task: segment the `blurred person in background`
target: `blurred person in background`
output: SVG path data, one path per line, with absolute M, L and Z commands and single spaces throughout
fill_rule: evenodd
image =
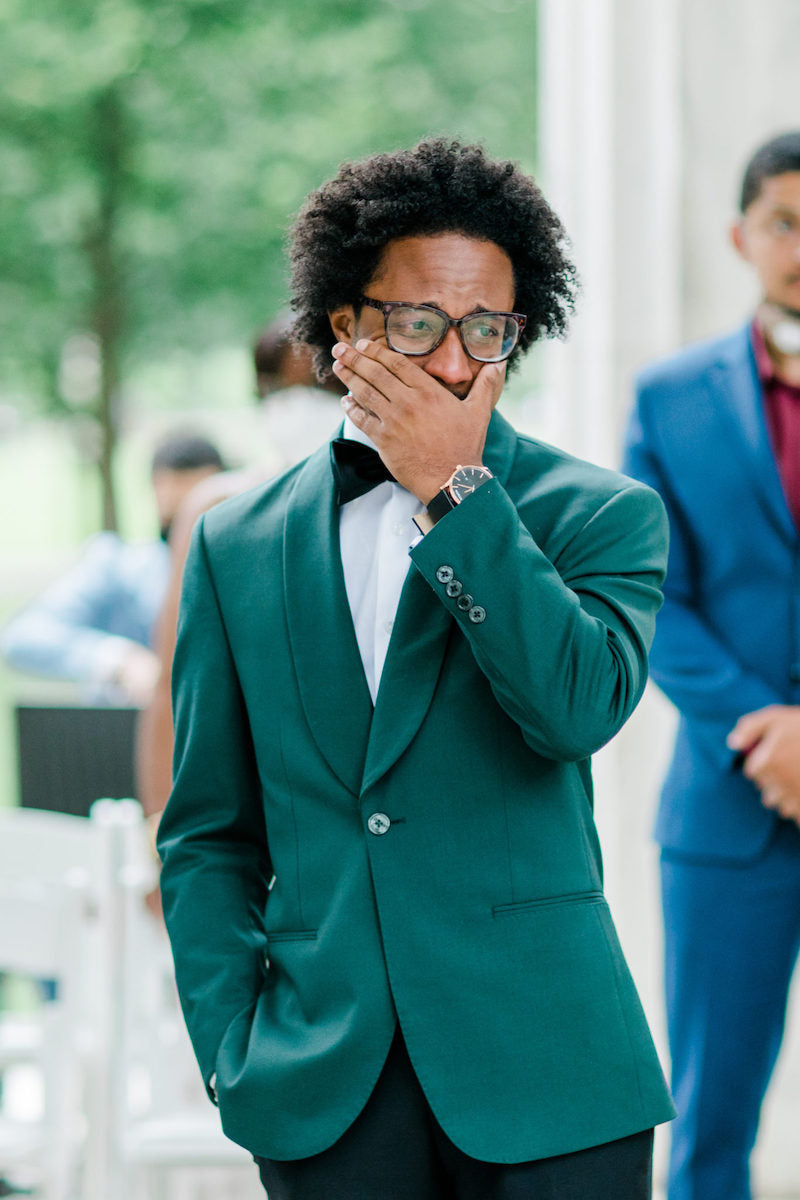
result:
M 129 542 L 110 531 L 98 533 L 88 541 L 74 565 L 9 621 L 0 635 L 0 649 L 9 665 L 18 670 L 79 684 L 86 703 L 141 706 L 149 702 L 158 674 L 159 664 L 152 648 L 154 624 L 166 592 L 170 568 L 168 541 L 172 522 L 184 498 L 202 480 L 225 466 L 217 447 L 196 433 L 182 432 L 167 435 L 158 445 L 152 458 L 151 477 L 160 537 L 148 542 Z
M 188 494 L 178 510 L 170 538 L 171 567 L 170 580 L 157 619 L 154 642 L 159 665 L 158 676 L 150 700 L 139 718 L 135 750 L 137 793 L 155 836 L 159 814 L 166 805 L 172 784 L 173 726 L 171 704 L 171 675 L 183 570 L 193 527 L 198 517 L 216 504 L 261 483 L 275 473 L 297 463 L 331 435 L 342 414 L 335 400 L 345 391 L 336 378 L 318 382 L 309 348 L 291 342 L 289 314 L 280 314 L 256 337 L 252 348 L 256 393 L 262 404 L 264 464 L 223 472 L 203 481 Z M 151 901 L 157 908 L 157 895 Z
M 329 437 L 340 418 L 340 410 L 331 400 L 340 397 L 344 390 L 336 378 L 318 379 L 312 361 L 311 353 L 308 348 L 294 343 L 291 336 L 291 315 L 287 312 L 279 315 L 255 339 L 252 350 L 257 397 L 261 402 L 261 423 L 263 431 L 262 452 L 275 471 L 281 471 L 303 459 Z
M 656 831 L 661 850 L 668 1025 L 677 1116 L 672 1131 L 668 1200 L 751 1200 L 750 1163 L 763 1099 L 781 1046 L 789 988 L 800 945 L 800 409 L 800 134 L 799 130 L 773 138 L 754 153 L 743 175 L 739 217 L 731 231 L 734 249 L 755 272 L 760 294 L 754 314 L 742 327 L 647 368 L 638 378 L 635 410 L 628 431 L 625 470 L 660 491 L 670 516 L 671 542 L 665 596 L 651 654 L 651 675 L 679 710 L 680 719 L 672 762 L 664 783 Z
M 219 1104 L 224 1131 L 255 1154 L 269 1200 L 528 1200 L 545 1197 L 649 1198 L 653 1126 L 673 1114 L 663 1075 L 602 894 L 601 858 L 592 813 L 591 754 L 620 728 L 641 695 L 666 558 L 666 524 L 660 499 L 648 488 L 518 434 L 496 411 L 509 363 L 540 337 L 564 333 L 576 286 L 562 226 L 530 176 L 474 147 L 438 140 L 348 165 L 308 199 L 295 224 L 292 251 L 297 335 L 347 388 L 341 433 L 292 470 L 202 515 L 195 526 L 185 571 L 173 684 L 176 700 L 175 783 L 159 827 L 164 905 L 184 1012 L 209 1096 Z

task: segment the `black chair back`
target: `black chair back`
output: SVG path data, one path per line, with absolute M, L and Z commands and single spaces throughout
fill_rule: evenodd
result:
M 87 816 L 91 805 L 98 797 L 125 798 L 134 796 L 134 739 L 138 708 L 18 705 L 16 709 L 16 724 L 21 805 L 27 807 Z

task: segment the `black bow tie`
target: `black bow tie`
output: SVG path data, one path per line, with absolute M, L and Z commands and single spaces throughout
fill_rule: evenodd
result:
M 331 460 L 336 489 L 337 504 L 341 505 L 365 494 L 384 481 L 395 481 L 376 450 L 360 442 L 350 439 L 336 438 L 331 441 Z

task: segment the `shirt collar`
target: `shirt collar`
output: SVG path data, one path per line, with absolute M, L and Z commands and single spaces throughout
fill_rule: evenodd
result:
M 347 415 L 345 415 L 342 436 L 347 439 L 354 440 L 377 450 L 377 447 L 367 434 L 357 427 Z
M 751 338 L 758 376 L 762 384 L 771 385 L 778 381 L 774 365 L 768 351 L 764 334 L 757 318 L 754 319 L 751 326 Z

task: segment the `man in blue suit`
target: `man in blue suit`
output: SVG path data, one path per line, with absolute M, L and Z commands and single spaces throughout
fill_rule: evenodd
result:
M 670 516 L 671 545 L 663 608 L 651 656 L 651 675 L 679 710 L 680 719 L 672 761 L 663 788 L 656 835 L 661 845 L 668 1022 L 678 1119 L 673 1126 L 669 1200 L 749 1200 L 749 1158 L 757 1135 L 760 1107 L 780 1048 L 789 986 L 800 943 L 800 362 L 800 131 L 774 138 L 754 154 L 743 177 L 739 219 L 731 233 L 736 250 L 755 270 L 762 294 L 753 319 L 730 335 L 688 349 L 642 372 L 627 439 L 625 470 L 659 490 Z

